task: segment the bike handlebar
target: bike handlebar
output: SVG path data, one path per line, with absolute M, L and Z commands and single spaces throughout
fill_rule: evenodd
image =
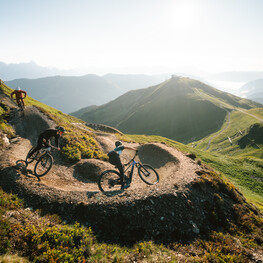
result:
M 47 145 L 43 144 L 44 148 L 43 146 L 44 150 L 45 148 L 58 149 L 59 147 L 54 146 L 50 144 L 45 144 Z

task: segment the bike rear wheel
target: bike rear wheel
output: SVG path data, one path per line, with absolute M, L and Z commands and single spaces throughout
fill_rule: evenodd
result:
M 29 163 L 33 162 L 34 161 L 36 156 L 38 153 L 38 151 L 33 154 L 33 155 L 29 157 L 29 156 L 31 153 L 35 148 L 35 146 L 33 146 L 29 151 L 26 157 L 26 162 Z
M 24 114 L 24 108 L 23 104 L 21 100 L 19 100 L 18 105 L 22 113 L 23 116 Z
M 121 188 L 120 178 L 120 174 L 117 171 L 113 170 L 105 170 L 100 176 L 98 181 L 98 185 L 99 189 L 103 192 L 110 192 L 119 191 Z
M 138 173 L 143 182 L 144 182 L 149 185 L 153 185 L 158 183 L 159 181 L 159 176 L 157 172 L 154 168 L 149 165 L 145 164 L 141 165 L 140 165 L 138 169 Z
M 34 173 L 37 177 L 41 177 L 47 174 L 50 170 L 53 164 L 53 157 L 49 154 L 48 153 L 39 158 L 39 159 L 36 164 L 34 169 Z

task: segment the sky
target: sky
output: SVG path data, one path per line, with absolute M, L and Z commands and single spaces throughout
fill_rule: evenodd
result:
M 196 74 L 203 72 L 215 73 L 225 71 L 263 71 L 263 0 L 0 0 L 0 61 L 6 63 L 20 63 L 32 61 L 41 66 L 63 69 L 77 69 L 96 74 L 117 73 L 131 73 L 153 74 L 183 71 Z

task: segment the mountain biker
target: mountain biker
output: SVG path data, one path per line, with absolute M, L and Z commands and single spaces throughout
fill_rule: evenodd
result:
M 129 183 L 125 185 L 124 182 L 124 173 L 123 166 L 120 159 L 120 155 L 124 149 L 135 150 L 133 151 L 138 151 L 137 149 L 130 147 L 122 145 L 123 144 L 119 141 L 116 141 L 115 144 L 116 148 L 108 153 L 109 158 L 109 162 L 117 167 L 120 173 L 120 175 L 121 189 L 125 189 L 129 187 L 130 185 Z
M 60 126 L 58 126 L 54 129 L 48 129 L 41 133 L 39 136 L 38 140 L 37 145 L 34 149 L 29 155 L 28 158 L 30 158 L 33 154 L 41 149 L 42 148 L 51 146 L 50 145 L 50 140 L 53 136 L 55 139 L 55 143 L 57 147 L 58 150 L 60 150 L 59 143 L 59 139 L 65 131 L 64 127 Z
M 23 107 L 25 106 L 24 101 L 23 99 L 26 98 L 27 94 L 26 91 L 21 90 L 20 87 L 17 87 L 16 90 L 14 90 L 11 94 L 11 99 L 13 99 L 14 94 L 16 98 L 16 102 L 18 106 L 19 104 L 19 99 L 22 103 Z

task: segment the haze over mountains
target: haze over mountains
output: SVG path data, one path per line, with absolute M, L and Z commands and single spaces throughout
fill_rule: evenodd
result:
M 114 100 L 104 105 L 96 107 L 90 107 L 71 114 L 87 122 L 105 124 L 116 128 L 125 133 L 136 134 L 144 134 L 159 135 L 185 143 L 203 138 L 208 135 L 217 131 L 222 125 L 229 110 L 238 107 L 248 109 L 255 107 L 263 107 L 258 103 L 240 98 L 213 88 L 199 81 L 180 77 L 173 76 L 172 78 L 158 85 L 143 89 L 130 91 Z
M 94 105 L 101 105 L 110 101 L 130 90 L 145 88 L 159 84 L 169 78 L 171 74 L 150 75 L 136 74 L 107 74 L 103 76 L 99 76 L 94 74 L 88 74 L 79 76 L 80 71 L 74 70 L 61 70 L 53 68 L 42 67 L 33 62 L 14 64 L 7 64 L 0 61 L 0 70 L 1 74 L 0 78 L 6 82 L 10 87 L 15 88 L 18 86 L 27 91 L 33 98 L 67 113 L 73 112 Z M 195 76 L 190 74 L 185 73 L 175 74 L 179 76 L 189 77 L 193 79 L 199 80 L 220 90 L 225 91 L 240 97 L 251 99 L 258 102 L 263 102 L 262 96 L 263 88 L 259 78 L 263 79 L 263 72 L 226 72 L 215 74 L 207 74 L 203 73 L 199 76 Z M 252 84 L 246 83 L 248 81 L 253 82 Z
M 249 82 L 258 79 L 263 78 L 263 71 L 252 71 L 248 72 L 244 71 L 234 71 L 230 72 L 223 72 L 209 75 L 208 78 L 220 81 L 224 81 L 241 82 Z
M 1 75 L 0 78 L 5 81 L 8 81 L 21 78 L 37 78 L 49 76 L 60 75 L 72 75 L 77 73 L 72 70 L 70 71 L 65 70 L 61 70 L 54 68 L 42 67 L 38 65 L 34 62 L 19 63 L 15 64 L 14 63 L 10 64 L 7 64 L 3 62 L 0 62 L 0 71 Z
M 237 92 L 237 94 L 241 97 L 249 98 L 250 99 L 258 102 L 262 104 L 263 104 L 263 77 L 262 79 L 258 79 L 247 83 L 240 88 Z

